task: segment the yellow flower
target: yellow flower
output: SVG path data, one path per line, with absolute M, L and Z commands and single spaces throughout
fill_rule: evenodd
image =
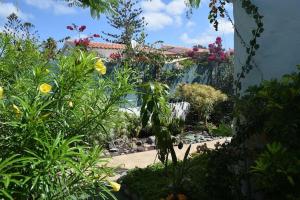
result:
M 106 74 L 106 67 L 100 58 L 96 63 L 95 65 L 95 69 L 103 75 Z
M 19 107 L 14 104 L 13 105 L 14 112 L 18 115 L 22 113 L 21 112 L 19 108 Z
M 113 191 L 116 192 L 118 192 L 120 190 L 121 186 L 121 185 L 116 182 L 109 182 L 110 186 L 111 186 Z
M 2 99 L 4 95 L 4 91 L 3 87 L 0 86 L 0 99 Z
M 44 83 L 39 86 L 39 90 L 43 93 L 46 94 L 50 92 L 52 88 L 52 86 L 46 83 Z
M 69 101 L 68 104 L 68 106 L 72 108 L 74 105 L 72 101 Z

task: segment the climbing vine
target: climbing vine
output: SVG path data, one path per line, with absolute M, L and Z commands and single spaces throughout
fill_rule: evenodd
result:
M 258 43 L 257 44 L 257 39 L 260 37 L 264 30 L 263 25 L 263 20 L 262 22 L 263 16 L 258 12 L 258 7 L 251 2 L 251 0 L 240 0 L 242 4 L 242 7 L 248 15 L 251 15 L 254 21 L 256 26 L 251 30 L 252 36 L 248 44 L 241 36 L 241 35 L 237 29 L 225 8 L 226 3 L 229 3 L 229 0 L 211 0 L 209 5 L 210 11 L 208 18 L 213 25 L 216 31 L 218 30 L 218 24 L 219 26 L 218 18 L 219 16 L 223 18 L 226 16 L 233 25 L 236 33 L 239 38 L 240 38 L 243 45 L 246 49 L 247 55 L 246 61 L 242 68 L 241 72 L 237 74 L 237 79 L 235 80 L 236 92 L 237 96 L 241 88 L 241 79 L 252 70 L 254 66 L 257 67 L 256 63 L 254 62 L 253 58 L 256 54 L 256 52 L 260 47 Z

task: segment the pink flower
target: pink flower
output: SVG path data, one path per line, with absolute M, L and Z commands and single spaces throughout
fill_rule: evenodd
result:
M 217 37 L 216 40 L 216 44 L 220 45 L 222 41 L 221 37 Z
M 194 51 L 188 51 L 187 53 L 188 57 L 194 57 L 195 53 Z
M 220 58 L 222 61 L 226 60 L 226 55 L 224 54 L 225 55 L 220 55 Z
M 66 28 L 70 30 L 74 30 L 75 29 L 71 26 L 67 26 Z
M 75 39 L 74 42 L 75 46 L 78 46 L 79 44 L 79 40 Z
M 81 32 L 83 32 L 86 28 L 85 24 L 84 26 L 83 24 L 82 26 L 80 26 L 78 30 Z
M 215 61 L 216 59 L 216 55 L 215 54 L 211 54 L 208 58 L 209 61 Z
M 101 36 L 98 34 L 94 34 L 93 37 L 98 38 Z
M 83 46 L 87 47 L 88 46 L 90 42 L 89 38 L 82 38 L 84 39 L 80 38 L 78 41 L 77 39 L 75 40 L 74 41 L 75 46 Z
M 88 46 L 90 42 L 91 41 L 87 38 L 84 38 L 82 42 L 84 46 Z
M 112 53 L 111 55 L 110 53 L 110 58 L 114 60 L 120 59 L 121 58 L 121 54 L 119 53 Z
M 193 51 L 197 52 L 199 49 L 197 47 L 193 47 Z

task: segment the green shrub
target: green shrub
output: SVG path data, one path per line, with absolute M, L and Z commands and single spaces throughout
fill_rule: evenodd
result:
M 13 167 L 1 169 L 0 174 L 0 181 L 5 180 L 4 186 L 0 184 L 1 195 L 10 196 L 15 199 L 77 199 L 98 196 L 102 198 L 110 195 L 104 178 L 112 173 L 105 166 L 106 161 L 101 158 L 101 150 L 97 145 L 102 143 L 103 139 L 115 126 L 119 105 L 124 104 L 126 95 L 132 92 L 131 71 L 126 67 L 120 71 L 115 71 L 111 77 L 105 75 L 105 67 L 96 55 L 76 49 L 70 50 L 66 55 L 56 52 L 50 57 L 43 54 L 48 51 L 41 50 L 39 44 L 29 39 L 24 39 L 8 34 L 0 33 L 0 47 L 1 51 L 0 64 L 0 153 L 3 162 L 8 161 L 12 163 L 22 159 L 21 164 L 17 164 Z M 12 178 L 12 183 L 8 185 L 7 174 L 18 175 Z
M 236 103 L 236 112 L 239 117 L 237 121 L 237 140 L 241 141 L 237 145 L 242 146 L 246 144 L 242 150 L 243 155 L 248 155 L 247 157 L 241 156 L 240 160 L 247 162 L 253 162 L 251 178 L 253 182 L 248 180 L 247 184 L 252 186 L 264 199 L 299 199 L 299 183 L 300 178 L 299 173 L 300 148 L 299 144 L 300 140 L 299 134 L 300 130 L 300 108 L 299 104 L 300 96 L 300 71 L 284 76 L 278 80 L 273 80 L 265 81 L 258 86 L 251 87 L 246 91 L 241 99 Z M 246 170 L 251 170 L 249 166 Z
M 212 133 L 213 134 L 217 136 L 228 137 L 233 135 L 233 131 L 230 125 L 224 123 L 220 123 L 222 124 L 219 124 L 219 126 L 211 131 Z
M 177 188 L 179 193 L 186 195 L 189 200 L 213 200 L 226 199 L 224 200 L 240 199 L 238 177 L 234 176 L 230 166 L 233 159 L 235 159 L 233 150 L 228 145 L 224 145 L 221 147 L 219 146 L 217 150 L 208 150 L 189 159 L 185 164 L 186 171 L 184 169 L 182 176 L 178 175 L 184 162 L 178 162 L 175 167 L 172 163 L 169 167 L 170 170 L 166 171 L 162 164 L 155 164 L 143 169 L 137 169 L 129 170 L 128 174 L 121 178 L 121 182 L 128 190 L 132 195 L 136 195 L 140 199 L 149 200 L 166 198 L 170 194 L 174 192 L 174 179 L 179 178 L 181 183 L 180 188 Z
M 178 86 L 177 91 L 177 96 L 191 104 L 191 109 L 195 111 L 205 123 L 206 124 L 214 108 L 217 103 L 225 101 L 227 99 L 227 95 L 222 93 L 220 90 L 217 90 L 210 86 L 196 83 L 192 83 L 194 84 L 182 84 Z
M 130 193 L 135 195 L 140 199 L 148 200 L 159 199 L 166 197 L 168 194 L 169 190 L 168 186 L 171 182 L 171 177 L 166 176 L 164 172 L 164 166 L 161 164 L 155 164 L 153 165 L 143 169 L 138 169 L 138 168 L 131 170 L 129 170 L 126 176 L 122 177 L 121 182 L 122 184 Z
M 300 193 L 298 189 L 300 169 L 300 165 L 299 158 L 296 157 L 279 143 L 274 142 L 266 146 L 266 150 L 262 153 L 259 156 L 252 167 L 251 171 L 254 175 L 256 183 L 256 188 L 264 192 L 267 198 L 274 199 L 295 199 L 299 197 Z

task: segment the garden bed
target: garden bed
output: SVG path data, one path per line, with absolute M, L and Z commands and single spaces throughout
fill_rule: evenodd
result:
M 104 152 L 105 156 L 115 156 L 134 153 L 147 151 L 156 149 L 155 142 L 155 136 L 151 136 L 144 138 L 128 138 L 126 135 L 122 137 L 112 141 L 108 144 L 106 149 Z M 223 137 L 215 136 L 209 134 L 205 131 L 190 131 L 181 135 L 175 136 L 173 136 L 174 140 L 174 145 L 177 145 L 176 146 L 181 142 L 184 144 L 192 144 L 210 141 L 220 139 L 224 138 Z

